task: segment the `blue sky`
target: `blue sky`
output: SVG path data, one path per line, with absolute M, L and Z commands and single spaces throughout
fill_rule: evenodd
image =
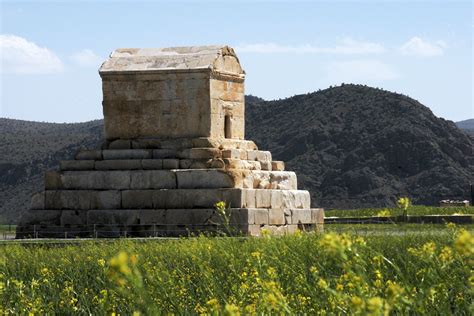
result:
M 314 91 L 343 83 L 361 83 L 409 95 L 431 108 L 436 115 L 456 121 L 474 117 L 472 68 L 473 64 L 473 10 L 471 1 L 304 1 L 172 1 L 6 1 L 0 0 L 0 66 L 0 117 L 56 122 L 77 122 L 102 118 L 101 85 L 97 70 L 101 63 L 116 47 L 163 47 L 214 44 L 227 44 L 234 47 L 246 72 L 246 93 L 269 99 L 276 99 Z

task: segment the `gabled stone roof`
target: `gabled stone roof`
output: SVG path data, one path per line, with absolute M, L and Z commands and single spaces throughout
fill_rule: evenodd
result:
M 203 70 L 208 69 L 216 72 L 241 76 L 245 74 L 234 51 L 231 47 L 223 45 L 216 45 L 212 46 L 196 46 L 182 47 L 160 48 L 120 48 L 111 53 L 110 58 L 103 63 L 99 70 L 100 74 L 113 73 L 141 72 L 158 71 L 168 71 L 179 70 L 177 71 Z

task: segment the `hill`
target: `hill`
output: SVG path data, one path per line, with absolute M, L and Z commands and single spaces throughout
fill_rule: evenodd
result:
M 317 204 L 329 208 L 374 207 L 392 205 L 397 196 L 411 196 L 415 203 L 436 204 L 441 198 L 468 198 L 469 183 L 474 180 L 473 140 L 458 129 L 454 123 L 435 116 L 427 107 L 404 95 L 359 85 L 344 85 L 317 92 L 274 101 L 248 102 L 247 107 L 247 135 L 260 146 L 271 151 L 276 159 L 284 160 L 289 168 L 298 172 L 300 186 L 311 190 L 312 198 Z
M 271 150 L 275 159 L 286 161 L 287 169 L 297 171 L 300 187 L 311 191 L 314 205 L 332 208 L 378 207 L 392 205 L 398 196 L 407 195 L 413 198 L 416 203 L 435 204 L 442 198 L 468 198 L 469 181 L 474 181 L 473 140 L 458 129 L 454 123 L 435 117 L 429 109 L 418 102 L 403 95 L 359 85 L 345 85 L 316 92 L 268 102 L 253 96 L 246 97 L 246 138 L 254 140 L 261 149 Z M 7 119 L 0 119 L 0 222 L 14 222 L 29 205 L 31 194 L 41 189 L 44 170 L 55 168 L 60 160 L 71 158 L 80 147 L 91 148 L 99 147 L 101 143 L 103 124 L 102 120 L 72 124 L 41 123 Z
M 457 122 L 456 123 L 456 124 L 458 127 L 459 128 L 471 135 L 474 136 L 474 119 L 467 119 L 469 120 L 465 120 Z
M 71 158 L 80 147 L 93 148 L 99 146 L 102 138 L 103 122 L 99 120 L 83 123 L 68 124 L 44 123 L 0 118 L 0 222 L 14 222 L 19 218 L 19 214 L 29 207 L 30 197 L 33 193 L 41 190 L 43 186 L 43 174 L 45 170 L 56 168 L 60 160 Z

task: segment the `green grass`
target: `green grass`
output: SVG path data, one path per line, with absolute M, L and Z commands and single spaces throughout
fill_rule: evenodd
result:
M 421 225 L 403 225 L 404 234 L 395 234 L 398 225 L 383 225 L 367 226 L 367 234 L 363 235 L 344 226 L 344 233 L 334 224 L 323 234 L 301 233 L 282 237 L 244 238 L 214 238 L 202 237 L 173 240 L 151 240 L 147 241 L 121 240 L 101 243 L 92 241 L 74 245 L 20 244 L 13 243 L 0 245 L 0 314 L 48 313 L 53 314 L 109 314 L 113 312 L 127 315 L 136 312 L 147 314 L 173 313 L 178 314 L 202 313 L 245 314 L 279 314 L 284 313 L 381 315 L 386 311 L 398 314 L 472 314 L 472 273 L 474 238 L 468 231 L 441 225 L 419 230 Z M 392 227 L 392 230 L 379 230 L 379 226 Z
M 409 207 L 408 211 L 408 215 L 442 215 L 465 214 L 474 214 L 474 207 L 447 207 L 425 206 L 414 205 Z M 325 210 L 325 216 L 328 217 L 334 216 L 337 217 L 350 217 L 373 216 L 378 216 L 381 212 L 388 211 L 391 216 L 403 216 L 403 210 L 399 208 L 369 208 L 367 209 L 341 210 Z

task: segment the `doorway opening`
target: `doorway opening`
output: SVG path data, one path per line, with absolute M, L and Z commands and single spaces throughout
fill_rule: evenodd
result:
M 224 134 L 225 138 L 232 138 L 232 123 L 231 116 L 229 115 L 225 115 L 224 126 Z

